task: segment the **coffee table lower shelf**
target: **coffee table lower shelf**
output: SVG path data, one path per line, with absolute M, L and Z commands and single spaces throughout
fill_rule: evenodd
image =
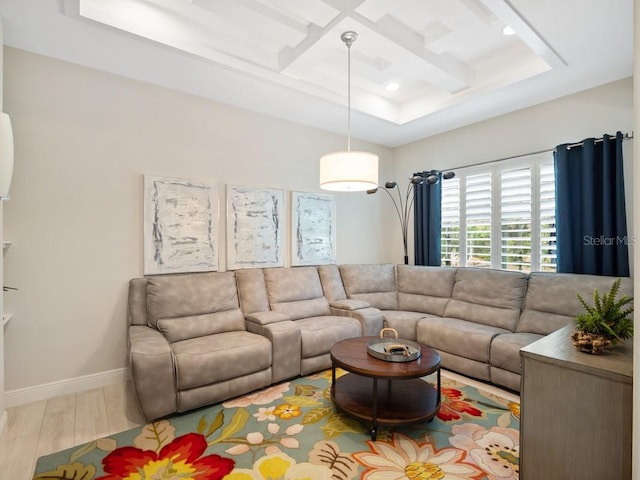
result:
M 437 389 L 427 382 L 419 378 L 411 379 L 391 380 L 368 377 L 350 373 L 337 378 L 333 383 L 331 389 L 331 398 L 337 408 L 357 418 L 371 423 L 370 433 L 372 440 L 376 439 L 378 425 L 397 426 L 433 420 L 440 407 L 440 400 Z

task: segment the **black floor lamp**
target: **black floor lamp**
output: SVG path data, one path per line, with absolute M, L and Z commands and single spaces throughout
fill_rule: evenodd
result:
M 410 217 L 414 202 L 414 190 L 417 185 L 426 183 L 430 185 L 436 184 L 442 179 L 450 179 L 456 175 L 453 171 L 444 172 L 437 170 L 431 170 L 412 174 L 414 175 L 409 179 L 404 198 L 396 181 L 388 181 L 382 186 L 367 190 L 367 194 L 373 194 L 381 189 L 386 192 L 393 203 L 400 223 L 403 242 L 404 260 L 404 264 L 408 266 L 408 226 Z M 396 196 L 391 193 L 390 190 L 395 190 Z

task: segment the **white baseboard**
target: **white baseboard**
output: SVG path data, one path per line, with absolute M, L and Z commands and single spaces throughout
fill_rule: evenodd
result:
M 68 379 L 30 387 L 6 391 L 4 397 L 6 407 L 10 407 L 47 399 L 63 395 L 71 394 L 119 383 L 124 383 L 128 381 L 130 377 L 130 371 L 127 367 L 114 370 Z

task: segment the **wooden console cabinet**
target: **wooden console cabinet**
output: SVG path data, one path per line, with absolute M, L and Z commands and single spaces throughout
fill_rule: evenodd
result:
M 520 454 L 521 480 L 577 479 L 584 480 L 622 480 L 631 478 L 632 431 L 632 341 L 614 347 L 609 354 L 595 355 L 579 352 L 572 344 L 570 337 L 572 327 L 568 326 L 521 349 L 522 368 Z

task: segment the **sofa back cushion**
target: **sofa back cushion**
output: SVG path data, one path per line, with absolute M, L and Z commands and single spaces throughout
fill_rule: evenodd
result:
M 330 264 L 328 265 L 324 265 L 318 266 L 318 272 L 320 276 L 322 286 L 325 296 L 329 302 L 344 300 L 347 298 L 346 294 L 338 266 L 334 264 Z
M 234 272 L 211 272 L 180 275 L 172 275 L 152 277 L 147 278 L 147 320 L 151 326 L 161 331 L 171 342 L 223 332 L 245 330 L 246 328 L 243 316 L 239 308 Z
M 524 308 L 517 325 L 517 331 L 522 332 L 546 335 L 569 324 L 579 314 L 585 312 L 576 295 L 578 292 L 588 304 L 592 305 L 594 289 L 598 289 L 600 294 L 607 293 L 617 277 L 580 274 L 550 273 L 535 272 L 530 274 L 528 287 L 525 299 Z M 619 295 L 633 296 L 633 283 L 631 279 L 626 277 L 622 279 Z
M 456 268 L 420 266 L 397 265 L 397 272 L 398 310 L 427 313 L 442 316 L 452 293 L 456 272 Z
M 395 265 L 391 264 L 346 264 L 339 266 L 342 279 L 346 293 L 348 298 L 362 300 L 368 302 L 370 306 L 383 310 L 398 310 L 398 301 L 396 289 L 396 284 Z
M 443 316 L 461 319 L 514 331 L 520 314 L 527 286 L 527 277 L 524 273 L 508 271 L 477 268 L 457 268 L 451 300 L 447 303 Z
M 235 272 L 239 298 L 241 309 L 246 316 L 254 313 L 266 311 L 270 311 L 269 301 L 263 269 L 258 268 L 256 269 L 242 269 Z
M 284 314 L 291 320 L 331 314 L 328 300 L 324 297 L 319 275 L 316 267 L 293 267 L 291 268 L 270 268 L 264 270 L 264 274 L 271 310 Z

